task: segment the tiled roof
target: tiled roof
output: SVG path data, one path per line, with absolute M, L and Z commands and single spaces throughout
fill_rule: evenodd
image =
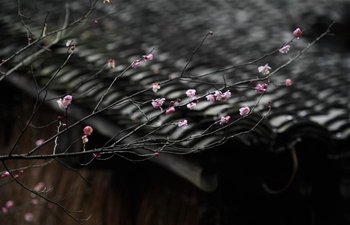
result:
M 240 140 L 248 146 L 264 145 L 267 150 L 278 151 L 286 147 L 285 134 L 298 127 L 294 135 L 308 127 L 320 132 L 318 138 L 322 139 L 326 136 L 333 142 L 348 140 L 350 135 L 350 93 L 350 53 L 344 50 L 345 46 L 337 46 L 342 37 L 336 36 L 338 43 L 329 38 L 312 47 L 294 63 L 272 76 L 270 85 L 251 115 L 243 119 L 239 117 L 238 109 L 243 106 L 253 107 L 261 96 L 254 91 L 254 84 L 223 88 L 224 78 L 229 86 L 239 81 L 259 78 L 257 67 L 268 63 L 274 69 L 285 63 L 322 32 L 315 33 L 318 27 L 326 29 L 333 19 L 340 21 L 333 27 L 338 28 L 345 24 L 344 13 L 338 9 L 346 9 L 346 1 L 322 1 L 316 6 L 304 1 L 287 1 L 281 5 L 267 1 L 182 1 L 178 3 L 166 1 L 117 1 L 111 4 L 98 4 L 90 19 L 75 27 L 67 29 L 65 36 L 54 45 L 50 47 L 51 51 L 43 51 L 31 64 L 39 85 L 44 85 L 62 64 L 69 51 L 65 44 L 69 40 L 74 40 L 75 50 L 68 63 L 59 72 L 48 88 L 56 99 L 66 94 L 73 94 L 74 104 L 87 111 L 91 111 L 116 76 L 122 73 L 132 62 L 153 49 L 154 59 L 149 62 L 143 62 L 141 67 L 126 71 L 113 85 L 99 108 L 115 103 L 114 106 L 100 115 L 111 126 L 123 129 L 153 117 L 161 111 L 152 107 L 151 100 L 162 97 L 166 98 L 165 108 L 169 101 L 181 98 L 183 106 L 176 108 L 176 112 L 168 115 L 164 114 L 150 124 L 155 127 L 183 119 L 188 119 L 187 129 L 179 129 L 173 124 L 161 128 L 152 133 L 152 138 L 170 138 L 179 139 L 203 132 L 223 115 L 231 115 L 231 122 L 238 118 L 238 122 L 204 138 L 194 138 L 168 150 L 186 154 L 190 145 L 200 152 L 203 147 L 225 142 L 225 138 L 250 129 L 268 112 L 268 101 L 272 102 L 272 109 L 268 116 L 248 135 L 240 135 Z M 1 55 L 4 59 L 26 44 L 27 33 L 16 14 L 16 6 L 12 1 L 4 3 L 9 12 L 2 12 L 0 26 L 2 30 L 1 43 Z M 219 88 L 232 91 L 232 97 L 226 101 L 211 103 L 203 99 L 190 111 L 184 103 L 189 101 L 184 92 L 190 88 L 195 88 L 198 94 L 202 96 Z M 292 38 L 292 31 L 297 27 L 307 28 L 302 38 L 294 41 L 288 54 L 278 53 L 252 65 L 201 76 L 214 71 L 253 60 L 280 47 Z M 61 1 L 36 1 L 39 12 L 48 11 L 48 33 L 62 25 L 65 11 Z M 23 14 L 33 15 L 33 20 L 43 21 L 46 14 L 36 14 L 34 4 L 30 1 L 22 3 Z M 88 9 L 88 3 L 70 3 L 70 22 L 82 15 L 83 9 Z M 213 30 L 214 34 L 208 37 L 191 62 L 181 79 L 177 79 L 195 49 L 209 30 Z M 176 172 L 179 168 L 168 164 L 168 159 L 172 162 L 181 161 L 180 157 L 166 156 L 163 163 L 161 156 L 155 161 Z M 34 47 L 16 57 L 10 64 L 14 65 L 40 49 Z M 28 20 L 27 25 L 38 35 L 42 26 Z M 152 83 L 164 81 L 159 91 L 155 94 L 151 89 Z M 104 68 L 109 57 L 115 59 L 116 68 Z M 137 138 L 150 131 L 149 127 L 136 132 L 133 138 Z M 17 73 L 23 79 L 29 76 L 23 66 Z M 286 88 L 284 84 L 286 78 L 292 79 L 293 85 Z M 107 127 L 98 126 L 100 131 L 108 136 Z M 116 103 L 128 95 L 131 100 Z M 222 129 L 217 123 L 209 130 Z M 16 74 L 12 74 L 4 80 L 13 80 Z M 49 102 L 55 107 L 55 98 Z M 184 177 L 185 172 L 177 172 Z M 55 40 L 54 34 L 49 40 Z M 134 97 L 133 93 L 141 93 Z M 115 133 L 109 133 L 111 138 Z

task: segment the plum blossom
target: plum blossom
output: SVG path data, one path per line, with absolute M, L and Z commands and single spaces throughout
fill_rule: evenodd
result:
M 110 0 L 103 0 L 103 3 L 110 3 Z
M 207 100 L 211 102 L 215 102 L 215 96 L 212 94 L 208 94 L 206 97 Z
M 160 98 L 153 100 L 152 98 L 152 103 L 151 103 L 154 108 L 160 108 L 163 104 L 165 100 L 165 98 Z
M 9 176 L 11 174 L 7 171 L 5 171 L 1 176 L 1 178 L 4 178 Z
M 57 100 L 58 105 L 61 109 L 65 109 L 67 108 L 70 103 L 71 105 L 72 100 L 72 96 L 70 95 L 66 95 L 63 99 L 63 100 L 61 99 Z
M 45 139 L 40 139 L 35 142 L 36 146 L 39 146 L 43 144 L 44 140 Z
M 248 107 L 243 107 L 239 109 L 240 113 L 241 116 L 245 116 L 248 115 L 249 111 L 250 113 L 250 108 Z
M 152 84 L 152 88 L 153 92 L 155 92 L 156 93 L 160 88 L 159 84 L 157 82 Z
M 187 120 L 183 120 L 178 122 L 178 127 L 183 127 L 187 125 Z
M 68 40 L 66 43 L 66 47 L 72 46 L 71 45 L 73 42 L 73 40 Z
M 93 130 L 94 129 L 90 126 L 85 126 L 87 127 L 84 127 L 83 131 L 85 135 L 89 135 L 88 136 L 92 134 Z
M 6 202 L 5 205 L 7 208 L 11 208 L 14 204 L 15 203 L 11 200 L 10 200 Z
M 115 60 L 113 59 L 109 59 L 108 62 L 107 66 L 110 68 L 115 68 Z
M 81 140 L 82 138 L 82 143 L 85 145 L 89 140 L 88 141 L 87 135 L 86 135 L 82 136 Z
M 266 91 L 267 85 L 257 84 L 255 88 L 255 91 L 259 93 L 262 93 Z
M 93 156 L 96 158 L 100 158 L 102 155 L 99 153 L 93 153 Z
M 269 64 L 266 64 L 266 65 L 258 67 L 258 69 L 259 73 L 263 73 L 261 74 L 266 75 L 270 73 L 270 71 L 268 71 L 272 68 L 267 65 Z
M 226 117 L 221 117 L 219 124 L 222 125 L 226 123 L 228 123 L 229 119 L 230 121 L 230 116 L 224 116 Z
M 43 190 L 44 186 L 44 182 L 40 182 L 34 187 L 34 191 L 38 192 L 42 190 Z
M 292 82 L 291 79 L 286 79 L 285 84 L 287 86 L 291 86 Z
M 216 100 L 226 100 L 230 98 L 231 97 L 231 93 L 228 89 L 225 93 L 221 93 L 223 92 L 216 90 L 218 91 L 215 91 L 214 95 L 216 96 Z
M 290 49 L 290 45 L 286 45 L 284 46 L 278 50 L 280 51 L 278 52 L 285 54 L 283 53 L 287 53 Z
M 171 106 L 173 107 L 168 108 L 165 113 L 168 114 L 169 114 L 175 111 L 175 107 Z
M 196 92 L 196 90 L 194 89 L 189 89 L 186 91 L 186 95 L 189 97 L 191 97 L 195 96 Z
M 143 55 L 143 59 L 146 61 L 152 60 L 153 58 L 153 54 L 149 53 L 151 54 Z
M 196 103 L 192 102 L 188 104 L 187 103 L 187 108 L 192 109 L 195 105 L 196 107 Z
M 135 60 L 131 65 L 132 68 L 135 68 L 140 66 L 141 65 L 141 61 L 139 60 Z
M 31 204 L 36 205 L 40 202 L 39 201 L 38 199 L 32 199 L 31 202 Z
M 302 30 L 299 28 L 298 28 L 293 32 L 294 38 L 295 36 L 298 40 L 299 38 L 302 34 Z
M 29 223 L 33 222 L 34 220 L 34 214 L 32 213 L 25 213 L 24 216 L 25 221 Z

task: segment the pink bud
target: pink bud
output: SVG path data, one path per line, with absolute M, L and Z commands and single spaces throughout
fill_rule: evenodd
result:
M 291 86 L 292 82 L 291 79 L 286 79 L 285 84 L 287 86 Z
M 115 68 L 115 60 L 113 59 L 109 59 L 108 62 L 107 66 L 110 68 Z
M 165 113 L 168 114 L 169 114 L 175 111 L 175 107 L 169 107 L 171 108 L 167 109 Z
M 151 54 L 143 55 L 144 60 L 147 61 L 154 59 L 153 58 L 153 54 L 149 53 Z
M 131 64 L 132 68 L 140 67 L 139 66 L 141 65 L 141 61 L 140 60 L 136 60 Z
M 33 205 L 37 205 L 39 202 L 39 200 L 37 199 L 32 199 L 31 202 Z
M 157 152 L 153 155 L 158 156 L 159 156 L 159 153 Z
M 96 158 L 100 158 L 101 156 L 101 154 L 99 153 L 93 153 L 93 156 Z
M 38 146 L 42 145 L 42 144 L 44 141 L 44 139 L 40 139 L 35 142 L 36 146 Z
M 299 40 L 299 38 L 302 34 L 302 30 L 299 28 L 297 28 L 293 33 L 294 37 L 298 38 Z
M 213 31 L 209 31 L 209 34 L 212 35 L 213 35 Z
M 15 203 L 11 200 L 10 200 L 6 202 L 5 205 L 7 208 L 11 208 L 14 204 Z

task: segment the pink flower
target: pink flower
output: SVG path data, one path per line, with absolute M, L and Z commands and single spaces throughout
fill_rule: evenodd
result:
M 153 58 L 153 54 L 149 53 L 151 54 L 143 55 L 144 60 L 147 61 L 154 59 Z
M 82 136 L 81 140 L 82 138 L 82 143 L 85 145 L 89 140 L 88 141 L 87 135 L 86 135 Z
M 298 28 L 293 32 L 294 38 L 295 36 L 298 40 L 299 38 L 302 34 L 302 32 L 300 28 Z
M 1 176 L 1 178 L 4 178 L 9 176 L 11 174 L 7 171 L 5 171 Z
M 226 117 L 221 117 L 220 122 L 219 124 L 222 125 L 226 123 L 228 123 L 229 119 L 230 121 L 230 116 L 224 116 Z
M 183 121 L 179 121 L 178 126 L 179 127 L 183 127 L 187 125 L 187 120 L 181 120 Z
M 186 91 L 186 95 L 189 97 L 191 97 L 195 96 L 196 92 L 196 90 L 194 89 L 189 89 Z
M 291 86 L 292 82 L 291 79 L 286 79 L 285 84 L 287 86 Z
M 132 68 L 140 67 L 139 66 L 141 65 L 141 61 L 140 60 L 136 60 L 131 64 Z
M 221 93 L 223 92 L 217 90 L 214 95 L 216 96 L 216 100 L 226 100 L 230 98 L 231 97 L 231 93 L 228 89 L 225 93 Z
M 156 93 L 160 88 L 159 84 L 158 83 L 153 83 L 152 86 L 153 93 L 154 91 Z
M 11 208 L 14 204 L 15 203 L 11 200 L 10 200 L 6 202 L 5 205 L 7 208 Z
M 262 66 L 258 67 L 258 68 L 259 73 L 263 73 L 261 74 L 265 75 L 269 74 L 269 70 L 272 68 L 267 65 L 269 64 L 264 65 L 266 66 Z
M 72 98 L 72 96 L 70 95 L 68 95 L 64 97 L 62 101 L 62 99 L 57 100 L 58 106 L 62 109 L 66 109 L 69 104 L 71 104 Z
M 2 207 L 2 211 L 3 213 L 7 213 L 8 211 L 9 210 L 5 207 Z
M 93 153 L 93 156 L 96 158 L 100 158 L 102 155 L 99 153 Z
M 25 221 L 29 223 L 33 222 L 34 218 L 34 214 L 32 213 L 25 213 L 24 216 Z
M 196 103 L 192 102 L 188 104 L 187 103 L 187 108 L 192 109 L 195 105 L 196 107 Z
M 110 68 L 115 68 L 115 60 L 113 59 L 109 59 L 108 62 L 107 66 Z
M 250 111 L 249 107 L 243 107 L 239 109 L 241 117 L 242 116 L 246 116 Z
M 164 102 L 165 100 L 165 98 L 160 98 L 153 100 L 152 98 L 152 103 L 151 103 L 154 108 L 160 108 Z
M 213 102 L 215 102 L 215 96 L 212 94 L 208 94 L 206 97 L 207 100 Z
M 37 199 L 32 199 L 31 202 L 33 205 L 37 205 L 39 202 L 39 200 Z
M 267 90 L 263 87 L 268 87 L 266 86 L 261 84 L 257 84 L 255 88 L 255 91 L 259 93 L 262 93 L 266 91 Z
M 42 144 L 44 141 L 44 139 L 40 139 L 35 142 L 36 146 L 38 146 L 42 145 Z
M 71 45 L 73 42 L 73 40 L 68 40 L 66 43 L 66 47 L 72 46 Z
M 84 127 L 83 131 L 85 135 L 91 135 L 92 131 L 93 133 L 93 128 L 91 126 L 87 126 L 85 127 Z
M 171 107 L 167 109 L 165 113 L 168 114 L 169 114 L 175 111 L 175 107 Z
M 290 45 L 286 45 L 281 48 L 279 50 L 280 53 L 287 53 L 290 49 Z
M 44 187 L 44 183 L 43 182 L 39 182 L 34 188 L 34 191 L 38 192 L 41 191 Z

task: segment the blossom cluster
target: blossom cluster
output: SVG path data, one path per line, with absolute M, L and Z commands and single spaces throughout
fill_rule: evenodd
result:
M 82 141 L 84 145 L 89 141 L 87 137 L 88 136 L 92 134 L 93 130 L 94 129 L 90 126 L 85 126 L 83 130 L 84 135 L 82 137 Z

